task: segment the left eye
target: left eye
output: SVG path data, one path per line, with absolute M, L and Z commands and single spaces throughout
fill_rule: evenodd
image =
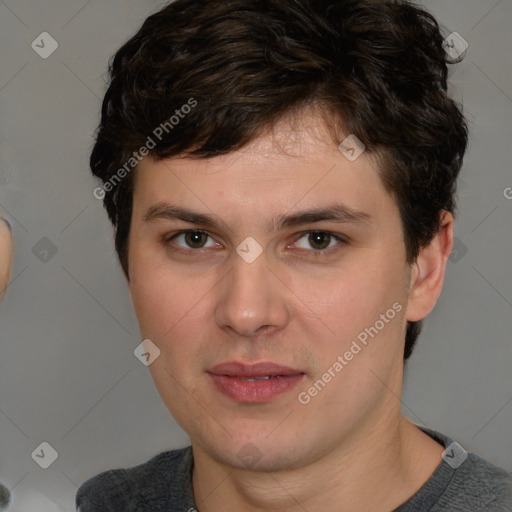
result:
M 329 232 L 321 231 L 312 231 L 303 234 L 298 240 L 297 242 L 305 238 L 306 238 L 308 244 L 316 251 L 324 251 L 327 249 L 331 248 L 331 243 L 333 239 L 338 241 L 338 243 L 343 243 L 343 240 L 339 237 Z M 308 249 L 308 247 L 300 247 L 303 248 Z

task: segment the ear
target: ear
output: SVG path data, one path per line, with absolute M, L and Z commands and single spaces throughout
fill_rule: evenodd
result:
M 4 298 L 9 280 L 12 261 L 13 253 L 13 241 L 9 222 L 0 217 L 0 301 Z
M 453 249 L 453 214 L 443 210 L 440 214 L 440 227 L 438 232 L 427 246 L 421 248 L 417 259 L 412 268 L 407 308 L 406 313 L 406 319 L 410 321 L 418 321 L 426 317 L 433 309 L 441 293 L 444 281 L 446 264 Z

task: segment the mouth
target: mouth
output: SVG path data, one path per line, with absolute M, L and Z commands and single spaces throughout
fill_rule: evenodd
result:
M 304 377 L 305 373 L 300 370 L 268 362 L 253 364 L 245 364 L 238 362 L 229 362 L 218 365 L 207 371 L 217 390 L 237 402 L 256 403 L 262 403 L 270 401 L 295 387 Z

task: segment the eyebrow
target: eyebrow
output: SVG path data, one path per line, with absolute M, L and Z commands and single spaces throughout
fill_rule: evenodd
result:
M 277 231 L 285 228 L 325 221 L 332 221 L 340 223 L 363 224 L 361 223 L 372 224 L 372 218 L 369 214 L 359 211 L 340 203 L 336 203 L 328 206 L 310 209 L 291 214 L 281 215 L 273 218 L 268 226 L 268 229 Z M 141 220 L 148 222 L 159 219 L 174 220 L 179 220 L 193 224 L 202 225 L 210 229 L 222 230 L 233 233 L 233 231 L 223 220 L 215 216 L 197 212 L 184 207 L 174 205 L 164 202 L 160 202 L 149 207 L 143 216 Z

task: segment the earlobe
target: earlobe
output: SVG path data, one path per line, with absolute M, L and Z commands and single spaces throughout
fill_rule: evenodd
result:
M 406 318 L 410 321 L 418 321 L 426 317 L 433 309 L 441 293 L 443 287 L 446 264 L 453 248 L 453 214 L 442 210 L 439 230 L 428 245 L 420 249 L 418 257 L 412 269 Z

